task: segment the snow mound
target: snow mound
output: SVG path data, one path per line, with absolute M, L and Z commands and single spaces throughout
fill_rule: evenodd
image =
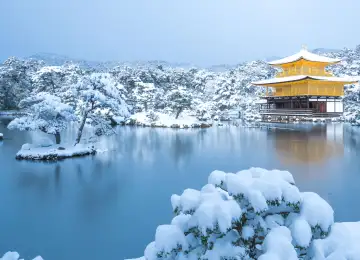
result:
M 26 160 L 59 160 L 72 157 L 76 157 L 88 155 L 92 155 L 96 153 L 96 149 L 92 146 L 81 145 L 71 146 L 54 145 L 46 147 L 37 145 L 28 144 L 24 144 L 21 149 L 16 155 L 16 159 L 21 160 L 25 159 Z
M 313 249 L 314 258 L 317 260 L 347 260 L 345 259 L 360 260 L 360 249 L 359 245 L 360 241 L 360 222 L 345 222 L 343 223 L 335 223 L 332 227 L 331 231 L 328 237 L 324 239 L 320 239 L 314 240 L 313 246 L 312 251 Z
M 20 260 L 20 255 L 16 252 L 8 252 L 4 254 L 3 257 L 0 258 L 0 260 Z M 44 259 L 40 256 L 38 256 L 33 259 L 34 260 L 42 260 Z
M 0 140 L 3 140 L 3 133 L 0 133 Z
M 201 190 L 187 189 L 180 195 L 172 194 L 171 201 L 175 216 L 169 225 L 160 225 L 156 231 L 155 240 L 146 247 L 142 260 L 175 259 L 238 259 L 280 260 L 311 259 L 315 260 L 336 259 L 360 259 L 360 252 L 357 246 L 360 242 L 360 223 L 334 223 L 334 213 L 330 205 L 317 194 L 310 192 L 300 192 L 296 186 L 293 177 L 288 171 L 272 170 L 267 170 L 259 168 L 251 168 L 234 173 L 227 173 L 217 170 L 212 172 L 208 179 L 208 183 Z

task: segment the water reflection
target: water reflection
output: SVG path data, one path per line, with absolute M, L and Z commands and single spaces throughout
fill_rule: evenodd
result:
M 343 130 L 343 124 L 330 124 L 328 125 L 320 125 L 310 126 L 306 129 L 285 129 L 281 128 L 270 130 L 268 133 L 268 138 L 273 139 L 275 151 L 279 159 L 286 164 L 317 164 L 322 163 L 335 157 L 340 157 L 344 155 Z

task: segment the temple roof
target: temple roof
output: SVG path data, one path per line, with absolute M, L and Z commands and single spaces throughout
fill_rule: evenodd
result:
M 359 81 L 360 77 L 333 77 L 321 76 L 301 75 L 295 75 L 297 76 L 293 76 L 274 78 L 268 79 L 250 83 L 256 85 L 267 85 L 291 82 L 309 79 L 311 80 L 328 81 L 335 82 L 354 83 Z
M 302 49 L 302 50 L 295 54 L 281 59 L 270 62 L 268 63 L 271 65 L 278 65 L 290 63 L 295 62 L 302 59 L 309 61 L 315 62 L 332 63 L 337 63 L 341 61 L 340 59 L 335 59 L 322 56 L 312 53 L 304 49 Z

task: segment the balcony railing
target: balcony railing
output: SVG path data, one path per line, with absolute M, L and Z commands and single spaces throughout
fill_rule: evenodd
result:
M 333 76 L 332 74 L 328 72 L 323 69 L 308 67 L 297 67 L 293 68 L 285 69 L 284 70 L 276 75 L 276 77 L 282 77 L 299 75 L 303 75 L 322 76 Z
M 337 117 L 342 115 L 342 112 L 322 112 L 321 113 L 319 109 L 308 109 L 304 108 L 292 109 L 281 109 L 277 108 L 279 109 L 260 109 L 260 114 L 266 116 L 272 116 L 270 115 L 277 116 L 291 116 L 318 117 Z

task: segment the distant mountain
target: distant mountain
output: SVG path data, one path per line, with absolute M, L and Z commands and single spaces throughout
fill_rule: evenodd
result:
M 142 67 L 155 67 L 159 66 L 177 68 L 183 68 L 185 69 L 194 67 L 201 68 L 206 68 L 212 71 L 221 72 L 236 68 L 240 64 L 221 64 L 204 67 L 195 65 L 190 63 L 180 62 L 170 62 L 158 60 L 148 61 L 127 61 L 123 62 L 117 61 L 108 61 L 104 62 L 98 61 L 92 61 L 81 59 L 75 59 L 64 55 L 60 55 L 52 53 L 39 53 L 27 58 L 30 58 L 44 61 L 46 65 L 55 66 L 60 66 L 66 63 L 74 63 L 85 69 L 94 69 L 104 71 L 117 66 Z M 339 49 L 321 48 L 317 48 L 312 50 L 312 52 L 320 55 L 327 54 L 336 55 L 334 54 L 339 53 L 343 50 Z M 278 56 L 272 56 L 263 59 L 267 62 L 277 60 L 283 58 Z
M 186 68 L 196 67 L 195 65 L 188 63 L 172 63 L 164 61 L 156 61 L 158 60 L 150 61 L 134 61 L 130 62 L 108 61 L 103 62 L 99 61 L 92 61 L 80 59 L 76 59 L 68 57 L 68 56 L 51 53 L 37 53 L 39 54 L 32 55 L 26 58 L 29 58 L 44 61 L 46 65 L 53 66 L 59 66 L 63 65 L 67 63 L 73 63 L 77 64 L 81 67 L 87 69 L 107 70 L 107 69 L 116 67 L 117 66 L 143 67 L 152 67 L 157 66 L 170 67 L 179 68 L 177 67 Z
M 278 60 L 282 58 L 283 57 L 274 56 L 272 56 L 264 59 L 266 60 L 264 61 L 268 62 Z
M 341 51 L 341 49 L 337 49 L 323 48 L 315 48 L 317 49 L 312 49 L 314 50 L 310 51 L 316 54 L 320 54 L 319 55 L 327 53 L 336 53 Z
M 53 66 L 60 66 L 66 63 L 75 63 L 84 68 L 96 68 L 100 66 L 101 67 L 102 66 L 102 62 L 95 61 L 91 61 L 79 59 L 74 59 L 64 55 L 62 55 L 51 53 L 40 53 L 32 55 L 31 56 L 26 58 L 29 58 L 44 61 L 46 65 Z

